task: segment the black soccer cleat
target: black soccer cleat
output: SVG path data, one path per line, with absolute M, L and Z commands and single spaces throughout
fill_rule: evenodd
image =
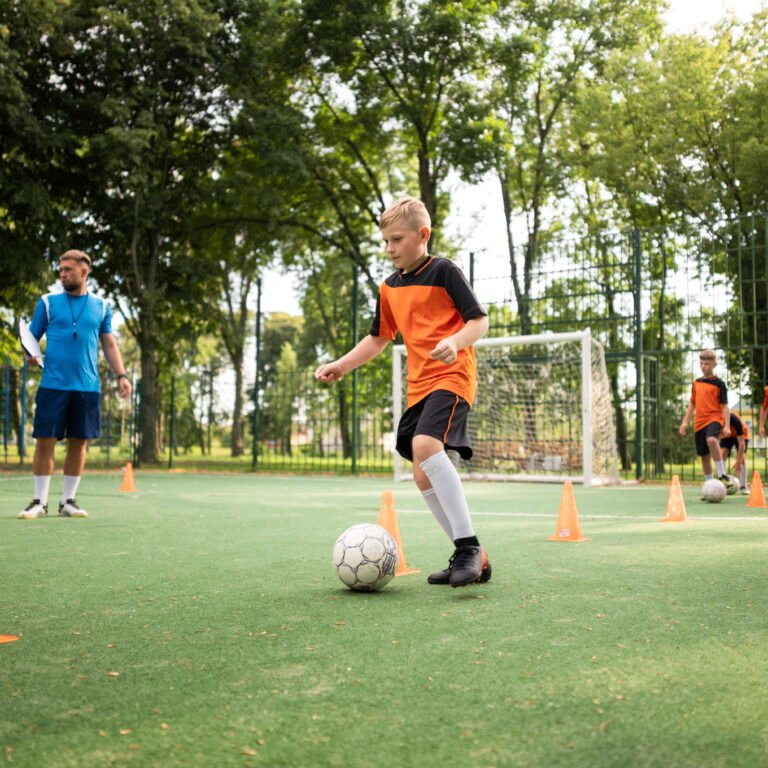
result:
M 456 558 L 456 553 L 450 557 L 448 568 L 436 572 L 429 575 L 427 579 L 429 584 L 438 585 L 448 585 L 450 582 L 450 577 Z M 477 583 L 486 583 L 491 579 L 492 571 L 491 563 L 484 548 L 481 547 L 482 557 L 482 569 L 479 577 L 474 581 Z

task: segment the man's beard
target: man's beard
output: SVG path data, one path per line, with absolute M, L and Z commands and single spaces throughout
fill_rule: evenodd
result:
M 83 281 L 76 282 L 78 283 L 69 282 L 69 284 L 64 284 L 64 288 L 66 292 L 70 293 L 79 293 L 83 284 Z

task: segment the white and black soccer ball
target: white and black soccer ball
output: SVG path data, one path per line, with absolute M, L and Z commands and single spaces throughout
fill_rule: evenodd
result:
M 712 478 L 703 482 L 702 491 L 702 498 L 706 501 L 712 503 L 719 503 L 724 499 L 727 493 L 726 486 L 718 479 Z
M 728 495 L 734 495 L 738 490 L 740 486 L 739 480 L 736 476 L 728 475 L 728 484 L 726 490 Z
M 378 590 L 385 586 L 394 578 L 398 563 L 398 550 L 393 537 L 382 527 L 374 524 L 362 523 L 350 527 L 341 534 L 334 545 L 333 554 L 333 563 L 340 580 L 351 590 L 368 592 Z

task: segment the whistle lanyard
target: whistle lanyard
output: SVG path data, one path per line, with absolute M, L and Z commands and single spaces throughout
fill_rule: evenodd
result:
M 73 335 L 73 339 L 77 339 L 77 323 L 81 317 L 87 305 L 89 293 L 85 293 L 85 300 L 76 318 L 74 312 L 72 308 L 71 297 L 69 293 L 67 293 L 68 303 L 70 311 L 72 317 Z

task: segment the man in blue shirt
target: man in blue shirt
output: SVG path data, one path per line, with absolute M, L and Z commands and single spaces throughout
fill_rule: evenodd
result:
M 54 470 L 54 451 L 57 440 L 67 438 L 67 450 L 64 463 L 64 482 L 58 515 L 69 517 L 87 517 L 87 513 L 76 503 L 75 496 L 85 463 L 87 440 L 100 436 L 100 386 L 97 361 L 99 340 L 109 364 L 118 377 L 120 397 L 127 398 L 131 393 L 131 385 L 123 366 L 121 356 L 112 332 L 110 308 L 104 300 L 88 292 L 86 283 L 91 264 L 90 258 L 83 251 L 69 250 L 60 257 L 59 273 L 64 292 L 56 294 L 46 294 L 39 300 L 30 325 L 31 333 L 39 340 L 46 335 L 46 351 L 43 371 L 36 398 L 33 436 L 36 440 L 33 462 L 35 492 L 34 499 L 17 517 L 24 519 L 44 517 L 48 514 L 47 504 L 51 477 Z M 30 362 L 40 366 L 41 359 L 24 354 Z

